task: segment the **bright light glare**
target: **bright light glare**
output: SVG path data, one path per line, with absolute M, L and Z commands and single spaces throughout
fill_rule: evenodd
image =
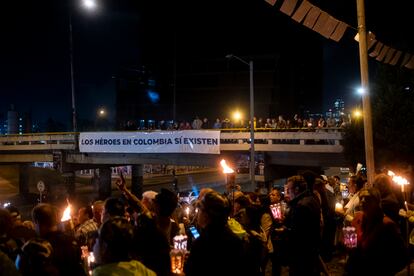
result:
M 96 8 L 96 2 L 93 0 L 84 0 L 83 3 L 83 4 L 87 9 L 91 9 L 91 10 Z
M 235 111 L 233 114 L 233 118 L 236 120 L 240 120 L 242 117 L 242 115 L 239 111 Z
M 354 116 L 357 117 L 357 118 L 362 116 L 362 112 L 358 110 L 354 111 Z
M 100 108 L 98 112 L 99 116 L 104 116 L 106 113 L 105 109 L 101 108 L 101 110 Z
M 361 95 L 363 95 L 365 93 L 365 89 L 364 88 L 361 88 L 357 89 L 357 92 Z

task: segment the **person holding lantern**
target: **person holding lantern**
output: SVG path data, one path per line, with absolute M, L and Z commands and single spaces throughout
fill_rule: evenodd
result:
M 398 272 L 403 269 L 407 262 L 407 250 L 400 232 L 396 223 L 386 215 L 385 216 L 381 206 L 381 198 L 380 194 L 376 188 L 365 188 L 360 191 L 359 195 L 362 208 L 362 218 L 361 231 L 358 237 L 358 246 L 350 252 L 346 268 L 349 275 L 394 275 Z

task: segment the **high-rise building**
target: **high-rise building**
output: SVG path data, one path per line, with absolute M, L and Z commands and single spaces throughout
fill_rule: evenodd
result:
M 334 106 L 332 114 L 335 119 L 338 119 L 342 117 L 345 113 L 345 104 L 343 99 L 339 98 L 337 98 L 334 102 Z

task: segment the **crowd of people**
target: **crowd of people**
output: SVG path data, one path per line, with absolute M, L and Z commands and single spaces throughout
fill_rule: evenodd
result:
M 408 263 L 409 255 L 401 231 L 404 227 L 400 209 L 405 207 L 401 195 L 393 187 L 390 177 L 383 174 L 377 175 L 373 183 L 368 183 L 363 175 L 352 176 L 348 183 L 341 183 L 338 176 L 329 177 L 306 171 L 287 179 L 284 189 L 272 188 L 265 194 L 243 191 L 234 183 L 227 183 L 226 192 L 222 193 L 209 188 L 203 188 L 194 202 L 180 203 L 175 192 L 162 188 L 160 192 L 146 191 L 139 198 L 128 189 L 122 176 L 116 183 L 123 196 L 94 202 L 90 205 L 80 206 L 68 221 L 60 221 L 61 213 L 56 206 L 46 203 L 39 204 L 32 209 L 32 221 L 22 221 L 19 210 L 12 206 L 0 209 L 0 275 L 10 275 L 193 275 L 264 275 L 270 266 L 272 275 L 281 275 L 285 270 L 291 275 L 312 275 L 329 274 L 325 263 L 330 261 L 336 252 L 345 252 L 347 257 L 346 270 L 347 275 L 394 275 Z M 187 250 L 182 260 L 183 272 L 172 269 L 171 255 L 177 235 L 187 236 Z M 358 242 L 351 248 L 344 247 L 342 228 L 348 225 L 354 227 Z
M 197 116 L 191 121 L 177 121 L 179 122 L 163 120 L 157 122 L 153 121 L 143 122 L 138 124 L 132 120 L 127 121 L 122 128 L 126 130 L 166 130 L 217 129 L 249 129 L 251 124 L 249 120 L 240 119 L 218 118 L 212 121 L 205 117 L 202 119 Z M 312 117 L 306 118 L 301 118 L 297 113 L 291 118 L 286 119 L 281 114 L 276 118 L 266 118 L 266 119 L 254 117 L 254 128 L 260 130 L 264 129 L 269 130 L 303 129 L 334 128 L 345 127 L 350 121 L 349 117 L 343 116 L 340 118 L 326 117 L 320 116 L 316 118 Z

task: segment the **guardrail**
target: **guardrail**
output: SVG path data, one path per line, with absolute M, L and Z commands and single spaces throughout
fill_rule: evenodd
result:
M 40 134 L 9 135 L 0 136 L 0 151 L 28 151 L 51 150 L 75 150 L 77 146 L 77 133 L 42 133 Z
M 281 131 L 277 130 L 275 131 L 268 129 L 257 129 L 255 132 L 255 150 L 260 151 L 283 151 L 306 152 L 342 152 L 342 147 L 339 142 L 343 139 L 340 129 L 334 129 L 317 129 L 312 131 L 300 129 L 286 130 Z M 58 150 L 77 150 L 77 145 L 78 133 L 69 132 L 71 133 L 49 133 L 0 136 L 0 151 L 25 151 Z M 224 151 L 242 151 L 249 150 L 250 146 L 250 133 L 245 129 L 225 129 L 221 131 L 220 140 L 220 148 Z

